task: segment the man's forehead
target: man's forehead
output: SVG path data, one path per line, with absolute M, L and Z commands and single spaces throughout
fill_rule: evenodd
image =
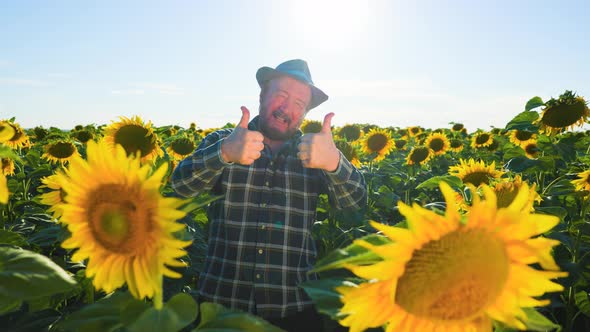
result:
M 270 83 L 277 89 L 283 90 L 287 92 L 297 94 L 297 97 L 304 98 L 307 103 L 311 98 L 311 88 L 307 84 L 288 76 L 281 76 L 274 78 Z

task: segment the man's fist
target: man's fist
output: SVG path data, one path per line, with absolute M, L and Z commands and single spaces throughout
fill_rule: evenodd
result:
M 331 120 L 335 113 L 328 113 L 325 117 L 323 122 L 321 131 L 318 133 L 306 134 L 301 137 L 301 140 L 298 146 L 298 156 L 304 167 L 311 168 L 317 168 L 332 172 L 336 170 L 339 164 L 340 155 L 339 151 L 334 143 L 331 130 Z
M 241 106 L 242 116 L 238 124 L 232 133 L 224 139 L 221 145 L 221 154 L 224 161 L 238 163 L 244 165 L 249 165 L 259 158 L 264 147 L 263 141 L 264 137 L 260 132 L 248 130 L 248 125 L 250 118 L 250 112 L 246 107 Z

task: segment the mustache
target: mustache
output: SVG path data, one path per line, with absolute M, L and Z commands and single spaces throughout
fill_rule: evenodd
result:
M 274 116 L 283 120 L 290 124 L 291 122 L 291 120 L 287 115 L 284 110 L 280 109 L 273 111 L 273 116 Z

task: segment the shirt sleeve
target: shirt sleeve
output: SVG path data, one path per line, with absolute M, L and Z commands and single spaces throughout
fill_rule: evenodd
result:
M 333 206 L 337 209 L 347 209 L 351 208 L 360 209 L 365 208 L 367 204 L 367 190 L 364 178 L 357 168 L 348 161 L 344 155 L 340 151 L 340 160 L 337 169 L 333 172 L 323 171 L 326 179 L 326 184 L 328 196 Z
M 215 184 L 221 175 L 223 170 L 226 166 L 231 164 L 224 161 L 221 156 L 221 144 L 224 138 L 231 134 L 231 129 L 223 129 L 210 134 L 202 141 L 193 154 L 180 162 L 173 172 L 170 180 L 172 188 L 179 194 L 186 197 L 195 196 L 198 194 L 211 189 Z

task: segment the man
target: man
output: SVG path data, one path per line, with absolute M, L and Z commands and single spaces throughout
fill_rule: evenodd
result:
M 314 85 L 306 62 L 302 60 L 289 60 L 274 68 L 262 67 L 257 71 L 256 78 L 261 88 L 259 114 L 250 121 L 250 111 L 242 106 L 242 116 L 236 128 L 219 130 L 208 135 L 191 156 L 181 162 L 174 171 L 171 180 L 173 188 L 181 195 L 193 196 L 205 191 L 224 196 L 211 204 L 208 211 L 209 223 L 208 251 L 205 266 L 199 278 L 199 293 L 202 299 L 256 314 L 287 330 L 312 331 L 320 330 L 321 320 L 308 296 L 297 284 L 318 277 L 308 273 L 316 261 L 316 247 L 311 235 L 319 195 L 325 192 L 334 208 L 360 209 L 366 207 L 367 193 L 363 177 L 335 146 L 331 131 L 332 112 L 325 116 L 321 132 L 302 135 L 299 128 L 307 112 L 327 100 L 328 96 Z

